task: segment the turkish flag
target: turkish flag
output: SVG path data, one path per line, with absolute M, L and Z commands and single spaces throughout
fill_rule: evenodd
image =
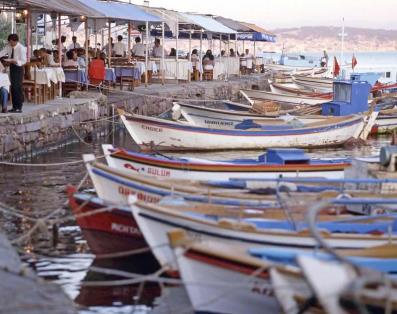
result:
M 352 62 L 352 67 L 353 71 L 354 69 L 357 64 L 357 60 L 354 54 L 353 53 Z
M 340 67 L 337 61 L 336 57 L 334 57 L 333 73 L 334 77 L 337 77 L 340 73 Z

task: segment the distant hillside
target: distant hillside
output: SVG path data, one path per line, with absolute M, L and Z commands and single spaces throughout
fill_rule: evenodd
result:
M 277 48 L 281 48 L 284 44 L 287 51 L 320 51 L 324 49 L 331 51 L 340 49 L 340 37 L 337 35 L 342 32 L 340 27 L 332 27 L 320 26 L 318 27 L 310 27 L 290 28 L 276 29 L 272 31 L 277 34 Z M 345 39 L 345 49 L 349 51 L 390 51 L 397 50 L 397 30 L 370 29 L 346 27 L 345 31 L 348 35 Z

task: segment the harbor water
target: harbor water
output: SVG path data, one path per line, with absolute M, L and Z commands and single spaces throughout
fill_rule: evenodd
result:
M 156 313 L 172 313 L 176 311 L 190 313 L 191 309 L 183 288 L 176 286 L 163 286 L 158 283 L 150 282 L 112 286 L 101 285 L 101 281 L 112 281 L 121 278 L 114 275 L 103 275 L 98 269 L 114 269 L 131 273 L 148 274 L 156 271 L 157 263 L 150 254 L 120 259 L 97 259 L 91 254 L 88 246 L 73 218 L 71 211 L 65 203 L 67 199 L 65 191 L 67 184 L 78 185 L 86 173 L 82 163 L 72 165 L 70 162 L 81 160 L 83 153 L 102 154 L 100 144 L 109 143 L 132 150 L 136 148 L 125 129 L 119 129 L 115 133 L 107 132 L 89 142 L 76 142 L 56 148 L 38 156 L 29 158 L 23 162 L 43 165 L 39 167 L 19 166 L 0 166 L 0 187 L 1 203 L 7 204 L 27 217 L 39 218 L 49 216 L 53 220 L 63 218 L 63 222 L 57 224 L 57 229 L 48 235 L 45 228 L 19 245 L 18 240 L 32 228 L 33 223 L 28 219 L 4 213 L 0 216 L 0 223 L 10 239 L 15 241 L 24 262 L 28 263 L 41 277 L 61 285 L 66 292 L 80 307 L 80 313 L 145 313 L 154 307 Z M 369 139 L 368 145 L 358 148 L 346 149 L 348 148 L 314 150 L 307 152 L 314 157 L 335 157 L 370 156 L 378 153 L 380 147 L 390 142 L 387 136 Z M 254 157 L 262 153 L 261 151 L 230 151 L 225 152 L 189 154 L 207 158 L 220 159 Z M 82 186 L 90 188 L 90 183 L 86 182 Z M 54 166 L 44 166 L 50 164 L 59 164 Z M 98 285 L 91 283 L 97 281 Z

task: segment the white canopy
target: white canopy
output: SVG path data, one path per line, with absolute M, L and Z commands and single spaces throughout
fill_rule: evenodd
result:
M 189 23 L 197 25 L 203 28 L 205 31 L 210 32 L 216 34 L 234 34 L 237 32 L 233 30 L 220 23 L 214 19 L 210 17 L 202 15 L 186 13 L 179 13 L 183 18 L 184 20 L 189 22 Z

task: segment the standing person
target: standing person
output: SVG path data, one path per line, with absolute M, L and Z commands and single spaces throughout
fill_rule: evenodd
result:
M 126 53 L 126 45 L 122 42 L 123 38 L 120 34 L 117 38 L 118 42 L 114 44 L 114 48 L 113 48 L 115 55 L 115 57 L 125 57 Z
M 23 67 L 26 63 L 27 59 L 27 52 L 26 47 L 19 43 L 19 38 L 17 34 L 10 34 L 8 37 L 8 44 L 0 53 L 0 58 L 6 55 L 8 55 L 7 63 L 10 65 L 10 74 L 11 88 L 12 104 L 13 108 L 9 112 L 16 112 L 21 113 L 24 99 L 22 86 L 23 84 L 23 79 L 24 71 Z
M 323 52 L 323 56 L 320 61 L 321 68 L 322 67 L 328 67 L 328 62 L 329 58 L 327 53 L 325 49 Z
M 72 44 L 70 44 L 68 50 L 74 50 L 80 48 L 80 44 L 77 42 L 77 38 L 78 37 L 74 36 L 72 38 Z

